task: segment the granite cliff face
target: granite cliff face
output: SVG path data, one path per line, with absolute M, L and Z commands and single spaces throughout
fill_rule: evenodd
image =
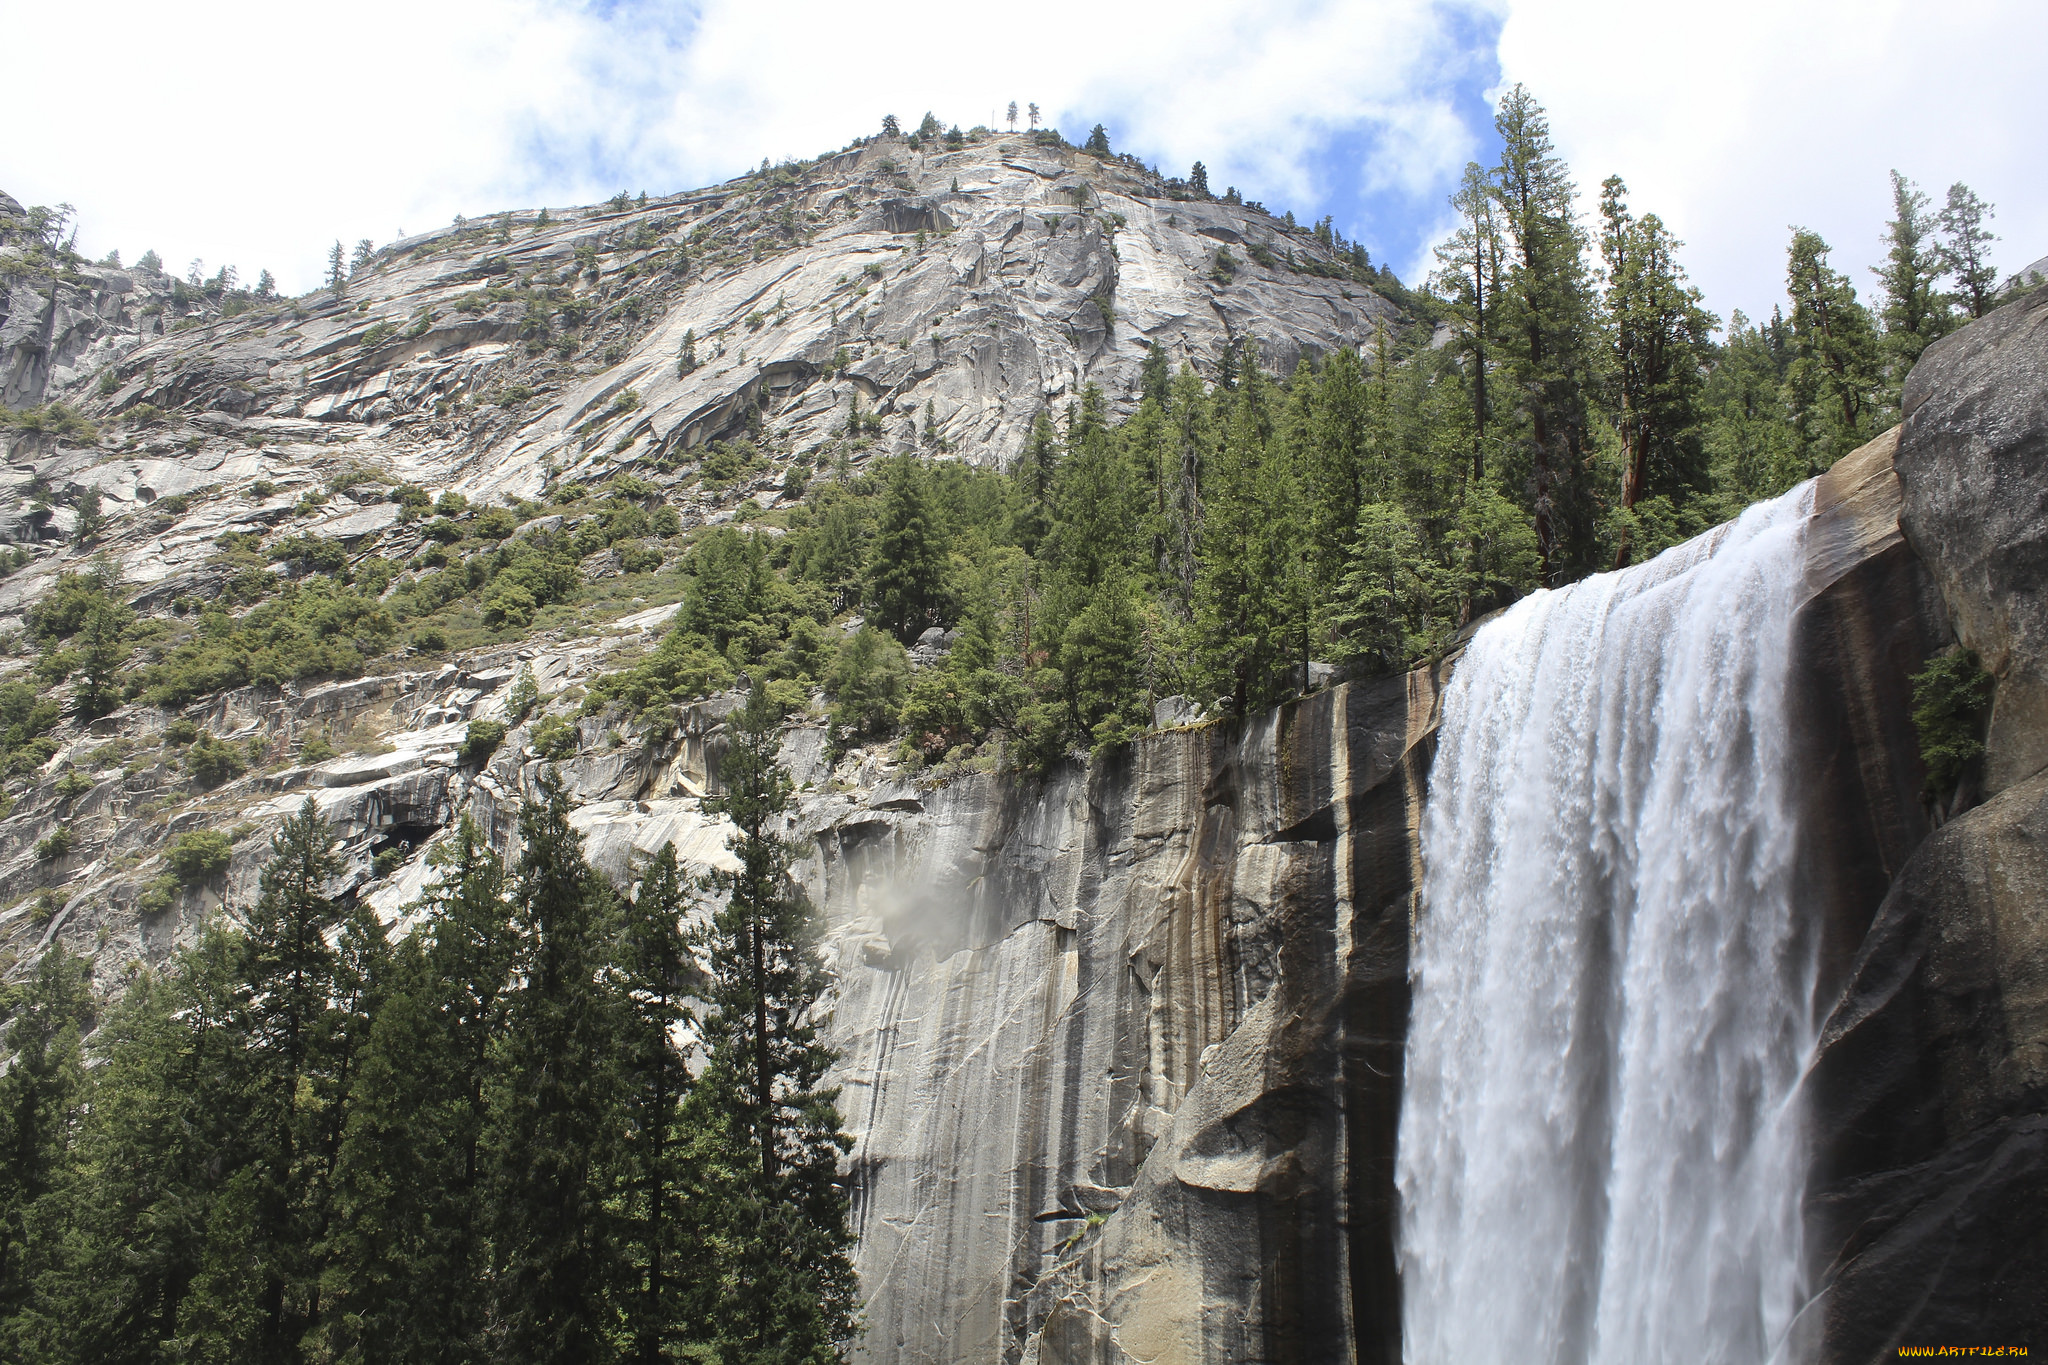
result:
M 881 449 L 938 445 L 983 462 L 1014 456 L 1035 416 L 1097 383 L 1116 411 L 1131 408 L 1148 345 L 1212 375 L 1229 340 L 1257 337 L 1268 368 L 1287 374 L 1300 358 L 1368 344 L 1398 313 L 1313 235 L 1245 205 L 1169 197 L 1169 185 L 1136 164 L 1011 135 L 954 150 L 889 138 L 692 193 L 577 210 L 504 213 L 409 237 L 384 247 L 344 289 L 227 316 L 199 290 L 148 271 L 77 267 L 41 278 L 0 254 L 0 369 L 10 407 L 61 399 L 101 417 L 145 405 L 213 419 L 201 439 L 225 432 L 289 474 L 295 445 L 348 441 L 352 459 L 395 461 L 462 493 L 534 493 L 550 469 L 571 474 L 623 467 L 660 478 L 712 440 L 749 436 L 776 455 L 804 452 L 844 430 L 855 402 L 876 418 Z M 190 429 L 164 438 L 140 432 L 123 447 L 146 455 L 190 440 Z
M 1114 755 L 1027 782 L 984 772 L 915 781 L 877 747 L 831 759 L 815 722 L 792 726 L 783 753 L 801 787 L 802 874 L 827 919 L 871 1361 L 1393 1361 L 1401 1358 L 1392 1179 L 1418 846 L 1438 691 L 1455 658 L 1434 670 L 1325 690 L 1261 717 L 1159 730 Z M 1269 364 L 1370 340 L 1393 306 L 1335 271 L 1315 239 L 1240 206 L 1175 201 L 1141 171 L 1012 138 L 948 153 L 886 141 L 699 193 L 566 215 L 509 214 L 394 243 L 336 299 L 307 299 L 233 317 L 161 275 L 99 267 L 36 276 L 1 256 L 0 370 L 12 408 L 60 398 L 102 426 L 11 431 L 0 539 L 35 553 L 0 584 L 0 628 L 86 559 L 63 545 L 78 492 L 96 487 L 112 519 L 102 542 L 140 612 L 222 590 L 215 538 L 310 533 L 400 559 L 429 545 L 382 492 L 396 481 L 489 495 L 625 468 L 661 487 L 687 529 L 777 501 L 783 473 L 861 412 L 882 415 L 850 459 L 914 445 L 992 461 L 1013 455 L 1035 414 L 1095 382 L 1124 406 L 1151 341 L 1211 372 L 1227 337 L 1256 334 Z M 2048 629 L 2041 612 L 2048 294 L 2036 294 L 1932 348 L 1909 386 L 1904 426 L 1836 465 L 1816 491 L 1794 665 L 1801 733 L 1803 897 L 1823 964 L 1807 1243 L 1819 1291 L 1805 1324 L 1816 1359 L 1873 1361 L 1908 1343 L 2011 1339 L 2048 1319 L 2048 922 Z M 352 751 L 195 790 L 157 742 L 173 716 L 135 705 L 82 728 L 69 720 L 0 827 L 0 950 L 17 973 L 57 939 L 93 957 L 102 990 L 167 953 L 213 905 L 251 894 L 270 826 L 310 795 L 346 842 L 343 885 L 398 918 L 429 876 L 424 853 L 467 811 L 505 844 L 542 765 L 532 731 L 548 715 L 576 718 L 576 687 L 661 633 L 675 608 L 627 601 L 568 630 L 346 682 L 218 693 L 183 718 L 283 754 L 317 731 Z M 697 867 L 722 862 L 724 829 L 696 800 L 715 785 L 727 696 L 658 731 L 588 716 L 561 765 L 592 860 L 617 879 L 666 841 Z M 1910 675 L 1957 640 L 1999 677 L 1988 756 L 1959 804 L 1928 804 L 1910 715 Z M 170 837 L 197 827 L 241 831 L 226 878 L 163 905 L 144 901 Z M 553 696 L 481 768 L 457 758 L 469 720 L 504 718 L 522 666 Z M 758 462 L 713 486 L 702 458 L 744 437 Z M 1218 247 L 1241 247 L 1233 284 L 1211 278 Z M 34 845 L 62 824 L 73 850 L 40 858 Z M 354 466 L 359 486 L 308 499 Z
M 1833 996 L 1813 1076 L 1816 1159 L 1809 1229 L 1825 1286 L 1814 1310 L 1828 1361 L 1895 1359 L 1898 1346 L 1963 1340 L 2028 1343 L 2048 1320 L 2048 798 L 2048 730 L 2041 712 L 2048 640 L 2040 574 L 2048 538 L 2048 291 L 2038 291 L 1932 347 L 1908 381 L 1895 461 L 1901 501 L 1888 587 L 1866 594 L 1861 618 L 1891 640 L 1891 658 L 1911 658 L 1914 641 L 1971 648 L 1997 679 L 1984 760 L 1963 786 L 1982 802 L 1955 812 L 1931 833 L 1908 799 L 1917 769 L 1903 746 L 1897 665 L 1866 668 L 1870 741 L 1856 745 L 1869 851 L 1855 858 L 1863 884 L 1849 903 L 1862 912 L 1839 941 L 1856 943 Z

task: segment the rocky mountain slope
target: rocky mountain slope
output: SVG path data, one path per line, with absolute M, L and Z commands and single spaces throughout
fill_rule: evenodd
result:
M 644 571 L 697 528 L 787 507 L 805 471 L 912 448 L 990 463 L 1014 458 L 1034 419 L 1097 384 L 1113 410 L 1130 409 L 1149 348 L 1211 374 L 1232 339 L 1254 335 L 1276 372 L 1304 356 L 1368 344 L 1400 314 L 1330 243 L 1245 205 L 1195 198 L 1130 161 L 1086 155 L 1042 136 L 1010 136 L 956 148 L 879 137 L 811 163 L 777 166 L 705 191 L 577 209 L 506 213 L 407 238 L 378 251 L 338 289 L 287 300 L 41 251 L 17 202 L 0 195 L 0 372 L 8 419 L 0 478 L 0 544 L 13 547 L 0 588 L 0 676 L 50 690 L 21 628 L 64 577 L 100 566 L 144 623 L 170 630 L 223 596 L 240 616 L 234 581 L 290 545 L 333 542 L 335 562 L 283 561 L 292 582 L 379 561 L 430 571 L 447 518 L 429 520 L 394 497 L 468 495 L 478 509 L 625 474 L 662 515 L 637 565 L 602 547 L 583 563 L 594 588 L 577 612 L 477 637 L 358 640 L 370 677 L 213 691 L 185 710 L 134 704 L 85 726 L 68 716 L 14 763 L 11 815 L 0 823 L 0 865 L 19 890 L 0 923 L 15 968 L 62 934 L 112 963 L 158 959 L 176 932 L 134 916 L 172 837 L 196 828 L 263 830 L 305 787 L 351 832 L 365 882 L 376 854 L 417 844 L 498 780 L 456 760 L 467 721 L 499 717 L 518 666 L 558 699 L 529 718 L 573 712 L 582 683 L 661 631 L 681 585 Z M 586 800 L 668 798 L 695 782 L 644 747 L 653 738 L 598 722 Z M 177 738 L 193 726 L 238 745 L 251 772 L 211 787 L 190 777 Z M 236 894 L 253 874 L 238 861 L 228 884 L 195 891 L 196 904 Z M 316 765 L 291 761 L 314 745 L 356 752 Z M 95 500 L 100 524 L 87 544 L 77 535 L 80 509 Z M 260 859 L 262 836 L 237 845 Z
M 1367 343 L 1398 311 L 1313 237 L 1246 207 L 1172 198 L 1150 175 L 1019 137 L 948 151 L 880 141 L 706 192 L 456 226 L 390 246 L 348 281 L 343 298 L 224 303 L 152 272 L 1 259 L 0 369 L 10 410 L 0 628 L 28 632 L 97 554 L 162 643 L 223 602 L 265 561 L 304 586 L 374 561 L 430 569 L 438 529 L 544 491 L 568 533 L 601 522 L 576 487 L 628 473 L 675 519 L 591 546 L 575 597 L 514 626 L 449 617 L 448 638 L 384 639 L 358 677 L 274 676 L 150 702 L 147 695 L 88 722 L 67 712 L 9 738 L 8 813 L 0 820 L 0 961 L 15 974 L 59 938 L 93 959 L 98 989 L 162 960 L 201 915 L 248 898 L 268 832 L 309 796 L 343 838 L 350 888 L 396 919 L 433 873 L 426 856 L 463 812 L 504 845 L 519 801 L 554 762 L 595 863 L 628 880 L 640 856 L 668 842 L 704 868 L 724 859 L 724 829 L 697 800 L 715 786 L 730 695 L 690 707 L 669 726 L 583 712 L 590 682 L 653 644 L 675 610 L 676 575 L 626 563 L 697 529 L 742 520 L 780 531 L 790 488 L 819 463 L 852 467 L 894 448 L 1005 460 L 1032 420 L 1098 383 L 1114 407 L 1129 405 L 1147 347 L 1213 372 L 1226 338 L 1253 334 L 1276 369 L 1302 354 Z M 825 912 L 873 1361 L 1396 1361 L 1400 1276 L 1393 1245 L 1393 1160 L 1421 803 L 1441 670 L 1326 689 L 1272 713 L 1208 722 L 1164 707 L 1154 734 L 1043 777 L 909 774 L 883 745 L 833 755 L 815 716 L 798 717 L 782 754 L 800 785 L 801 873 Z M 1808 1317 L 1817 1358 L 1887 1359 L 1899 1344 L 2006 1338 L 2045 1318 L 2038 582 L 2047 294 L 2038 294 L 1934 347 L 1908 391 L 1906 422 L 1823 480 L 1809 534 L 1798 677 L 1806 808 L 1801 815 L 1825 1009 L 1809 1236 L 1819 1293 Z M 1935 809 L 1911 731 L 1909 677 L 1952 639 L 1976 649 L 1999 677 L 1990 752 L 1970 799 Z M 23 634 L 0 663 L 0 707 L 62 694 Z M 174 876 L 166 856 L 180 835 L 211 829 L 230 839 L 227 866 Z M 504 721 L 504 741 L 488 753 L 465 745 L 472 721 Z M 104 522 L 93 545 L 71 543 L 97 493 Z M 301 537 L 342 547 L 326 569 Z
M 389 243 L 344 288 L 224 316 L 216 301 L 159 273 L 80 266 L 41 280 L 0 258 L 0 370 L 13 408 L 58 398 L 97 418 L 160 408 L 172 426 L 122 447 L 144 457 L 224 433 L 289 472 L 295 445 L 350 442 L 354 459 L 391 461 L 465 494 L 535 494 L 547 477 L 621 468 L 672 474 L 709 443 L 748 436 L 775 456 L 819 453 L 861 405 L 875 448 L 938 446 L 983 463 L 1015 455 L 1034 417 L 1097 383 L 1118 411 L 1130 408 L 1148 346 L 1212 374 L 1231 338 L 1256 336 L 1271 369 L 1286 374 L 1300 357 L 1369 344 L 1397 309 L 1318 236 L 1243 205 L 1183 196 L 1133 161 L 1097 158 L 1026 135 L 959 147 L 882 137 L 808 164 L 778 166 L 708 190 L 581 209 L 503 213 Z M 211 480 L 231 491 L 239 470 Z

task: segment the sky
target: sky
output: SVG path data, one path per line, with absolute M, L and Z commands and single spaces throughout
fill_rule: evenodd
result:
M 1714 310 L 1762 316 L 1782 297 L 1783 252 L 1793 224 L 1818 230 L 1867 295 L 1897 168 L 1939 201 L 1959 179 L 1996 206 L 1994 262 L 2009 272 L 2048 254 L 2048 203 L 2035 58 L 2048 38 L 2048 7 L 2039 0 L 1284 0 L 955 6 L 896 10 L 792 0 L 770 6 L 741 0 L 357 0 L 344 7 L 188 0 L 176 6 L 103 0 L 85 21 L 46 0 L 0 0 L 12 133 L 0 143 L 0 187 L 25 203 L 75 204 L 82 252 L 157 250 L 169 266 L 235 264 L 246 281 L 266 267 L 292 292 L 315 286 L 331 241 L 377 240 L 504 208 L 591 203 L 622 189 L 660 194 L 718 182 L 769 159 L 815 156 L 875 130 L 888 112 L 913 125 L 927 110 L 964 127 L 999 119 L 1007 101 L 1033 102 L 1074 142 L 1100 121 L 1117 147 L 1179 175 L 1200 158 L 1212 180 L 1308 223 L 1327 214 L 1410 283 L 1426 275 L 1450 217 L 1446 199 L 1467 161 L 1495 157 L 1492 111 L 1501 91 L 1520 81 L 1542 102 L 1589 213 L 1605 176 L 1621 174 L 1637 211 L 1656 211 L 1687 244 L 1680 257 Z

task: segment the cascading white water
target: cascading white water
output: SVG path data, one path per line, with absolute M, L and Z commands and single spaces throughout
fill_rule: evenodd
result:
M 1793 840 L 1785 708 L 1790 628 L 1801 581 L 1810 489 L 1804 486 L 1646 564 L 1532 596 L 1477 632 L 1447 688 L 1423 831 L 1424 893 L 1412 961 L 1413 996 L 1398 1158 L 1405 1353 L 1409 1365 L 1782 1362 L 1801 1297 L 1799 1211 L 1804 1156 L 1794 1092 L 1811 1046 L 1811 959 L 1790 907 Z

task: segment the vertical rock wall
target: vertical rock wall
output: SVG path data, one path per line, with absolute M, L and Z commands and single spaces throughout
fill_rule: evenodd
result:
M 1058 771 L 1036 787 L 971 777 L 928 792 L 882 788 L 857 808 L 807 810 L 821 853 L 809 872 L 838 956 L 842 1107 L 851 1130 L 869 1361 L 1322 1361 L 1399 1359 L 1390 1198 L 1416 827 L 1434 720 L 1437 676 L 1424 673 L 1324 692 L 1247 723 L 1158 733 L 1106 761 Z
M 1901 1346 L 2043 1346 L 2048 1325 L 2048 599 L 2048 291 L 2038 291 L 1932 346 L 1908 380 L 1896 449 L 1897 541 L 1841 583 L 1844 614 L 1865 624 L 1816 651 L 1835 676 L 1853 680 L 1841 709 L 1866 716 L 1840 767 L 1827 773 L 1839 810 L 1860 815 L 1860 839 L 1835 850 L 1839 911 L 1860 906 L 1860 919 L 1834 918 L 1847 954 L 1821 1005 L 1827 1016 L 1810 1084 L 1816 1148 L 1808 1230 L 1819 1290 L 1810 1314 L 1822 1361 L 1894 1360 Z M 1954 798 L 1916 811 L 1921 776 L 1899 665 L 1953 643 L 1974 650 L 1997 681 L 1985 755 Z M 1930 814 L 1948 819 L 1929 835 Z

